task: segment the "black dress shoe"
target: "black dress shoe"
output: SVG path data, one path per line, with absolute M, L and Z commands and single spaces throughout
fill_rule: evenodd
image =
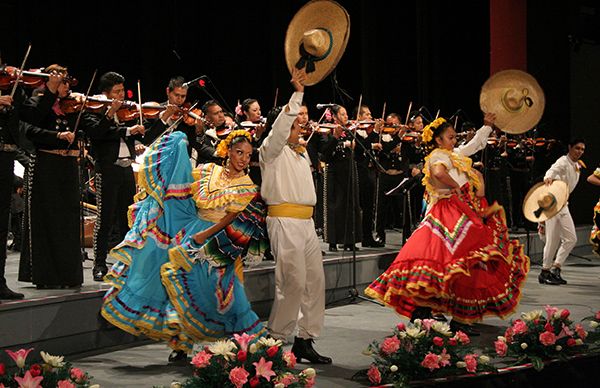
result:
M 24 298 L 24 294 L 18 293 L 11 290 L 6 286 L 5 286 L 1 288 L 0 289 L 0 299 L 18 300 Z
M 553 273 L 549 270 L 546 270 L 542 269 L 538 277 L 538 280 L 540 284 L 554 285 L 558 285 L 562 284 L 560 280 L 555 277 Z
M 338 250 L 338 248 L 337 248 L 336 244 L 329 244 L 329 248 L 328 248 L 330 252 L 337 252 Z
M 93 280 L 96 281 L 101 282 L 108 271 L 108 269 L 106 265 L 94 265 L 92 272 L 93 276 Z
M 559 281 L 561 285 L 562 284 L 567 284 L 567 281 L 562 278 L 561 273 L 561 268 L 555 267 L 553 267 L 550 272 L 551 272 L 555 279 Z
M 420 320 L 427 319 L 433 319 L 432 317 L 431 308 L 427 307 L 416 307 L 413 311 L 411 315 L 410 322 L 412 323 L 417 319 L 422 319 Z
M 187 354 L 185 351 L 181 350 L 175 350 L 169 355 L 168 360 L 171 364 L 172 363 L 182 362 L 187 360 Z
M 370 240 L 372 241 L 363 242 L 362 245 L 364 247 L 377 248 L 386 246 L 385 245 L 385 243 L 376 241 L 377 240 Z
M 303 339 L 295 336 L 295 340 L 291 350 L 294 355 L 296 356 L 297 362 L 301 363 L 302 359 L 306 359 L 309 363 L 314 364 L 331 364 L 333 360 L 329 357 L 323 356 L 317 353 L 314 349 L 312 345 L 314 341 L 313 339 Z
M 447 322 L 447 318 L 442 313 L 432 314 L 432 319 L 433 319 L 439 322 Z
M 460 323 L 456 321 L 453 319 L 450 323 L 450 328 L 452 332 L 456 333 L 457 331 L 461 331 L 469 336 L 478 336 L 481 334 L 471 325 Z

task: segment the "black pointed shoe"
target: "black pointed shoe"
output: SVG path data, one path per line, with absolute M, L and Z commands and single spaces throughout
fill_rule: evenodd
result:
M 540 284 L 554 285 L 558 285 L 562 284 L 560 280 L 555 277 L 553 273 L 549 270 L 546 270 L 542 269 L 538 277 L 538 280 Z
M 173 350 L 171 354 L 169 355 L 168 360 L 171 363 L 176 363 L 183 362 L 187 360 L 187 354 L 185 351 L 181 350 Z
M 93 280 L 99 282 L 103 281 L 105 275 L 107 274 L 108 270 L 106 264 L 95 264 L 92 271 L 93 276 Z
M 411 315 L 410 322 L 414 324 L 415 319 L 433 319 L 432 314 L 432 312 L 431 308 L 427 307 L 417 307 L 412 311 Z
M 301 363 L 302 359 L 306 359 L 309 363 L 314 364 L 331 364 L 333 360 L 329 357 L 323 356 L 317 353 L 312 344 L 313 344 L 314 340 L 312 339 L 303 339 L 299 337 L 295 337 L 294 343 L 291 350 L 294 355 L 296 356 L 297 362 Z
M 337 246 L 335 245 L 337 244 L 329 244 L 329 246 L 328 250 L 331 252 L 337 252 L 338 250 Z
M 567 281 L 562 278 L 561 273 L 561 268 L 557 267 L 553 267 L 550 271 L 556 280 L 560 282 L 560 284 L 567 284 Z
M 15 292 L 10 289 L 5 285 L 4 287 L 0 287 L 0 299 L 15 300 L 23 299 L 24 298 L 24 294 Z

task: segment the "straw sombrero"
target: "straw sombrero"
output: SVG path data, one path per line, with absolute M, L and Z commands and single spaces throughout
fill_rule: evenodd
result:
M 483 112 L 496 114 L 495 125 L 505 132 L 513 134 L 521 134 L 533 128 L 540 120 L 544 110 L 545 102 L 544 93 L 537 81 L 528 73 L 518 70 L 504 70 L 493 75 L 483 84 L 480 95 L 480 106 Z
M 284 49 L 288 69 L 291 73 L 294 66 L 300 69 L 306 68 L 307 78 L 305 85 L 309 86 L 318 83 L 334 70 L 346 48 L 350 32 L 350 17 L 344 8 L 335 1 L 327 0 L 313 0 L 306 4 L 295 14 L 288 27 L 285 39 Z
M 566 182 L 558 180 L 554 180 L 551 185 L 547 185 L 543 182 L 538 183 L 531 188 L 525 197 L 523 204 L 523 212 L 525 217 L 532 222 L 541 222 L 551 218 L 557 214 L 566 204 L 569 196 L 569 189 Z

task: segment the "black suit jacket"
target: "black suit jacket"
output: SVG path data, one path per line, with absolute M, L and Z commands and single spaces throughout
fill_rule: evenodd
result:
M 126 132 L 128 126 L 123 123 L 118 124 L 113 120 L 109 119 L 105 114 L 91 113 L 85 115 L 83 127 L 91 143 L 91 153 L 97 163 L 100 167 L 114 164 L 119 157 L 120 143 L 122 138 L 125 142 L 133 159 L 136 155 L 135 150 L 135 140 L 141 141 L 144 139 L 139 135 L 135 135 L 127 136 Z

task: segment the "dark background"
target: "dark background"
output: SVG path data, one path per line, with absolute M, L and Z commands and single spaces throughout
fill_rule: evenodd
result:
M 141 81 L 143 101 L 161 101 L 165 99 L 164 89 L 171 76 L 182 75 L 187 79 L 208 74 L 207 91 L 216 96 L 215 86 L 231 109 L 240 100 L 250 97 L 259 99 L 264 116 L 274 102 L 275 90 L 279 88 L 279 104 L 285 103 L 292 92 L 282 47 L 288 23 L 305 1 L 254 1 L 241 4 L 223 1 L 202 2 L 164 1 L 159 3 L 130 1 L 74 2 L 44 2 L 0 1 L 0 48 L 3 62 L 19 67 L 29 41 L 34 44 L 26 68 L 38 68 L 54 63 L 65 65 L 80 82 L 75 91 L 85 92 L 93 72 L 117 71 L 126 77 L 126 87 L 137 97 L 137 79 Z M 386 112 L 399 112 L 404 119 L 410 100 L 415 110 L 424 105 L 433 117 L 439 109 L 446 118 L 462 108 L 466 118 L 480 125 L 479 95 L 481 86 L 490 75 L 490 7 L 487 1 L 441 1 L 427 0 L 395 1 L 340 1 L 351 16 L 351 32 L 347 49 L 336 70 L 336 82 L 353 100 L 341 99 L 332 86 L 332 76 L 305 91 L 311 117 L 318 117 L 315 103 L 341 102 L 352 110 L 361 96 L 377 118 L 381 115 L 383 103 L 387 103 Z M 546 108 L 538 129 L 538 136 L 555 137 L 565 142 L 572 136 L 583 136 L 587 142 L 587 151 L 583 158 L 588 165 L 571 200 L 571 210 L 577 223 L 591 223 L 592 209 L 600 190 L 584 181 L 600 161 L 600 120 L 597 114 L 600 104 L 597 94 L 600 89 L 600 7 L 593 1 L 553 1 L 529 0 L 527 6 L 527 71 L 537 79 L 546 94 Z M 207 95 L 197 88 L 189 93 L 193 99 L 207 100 Z

